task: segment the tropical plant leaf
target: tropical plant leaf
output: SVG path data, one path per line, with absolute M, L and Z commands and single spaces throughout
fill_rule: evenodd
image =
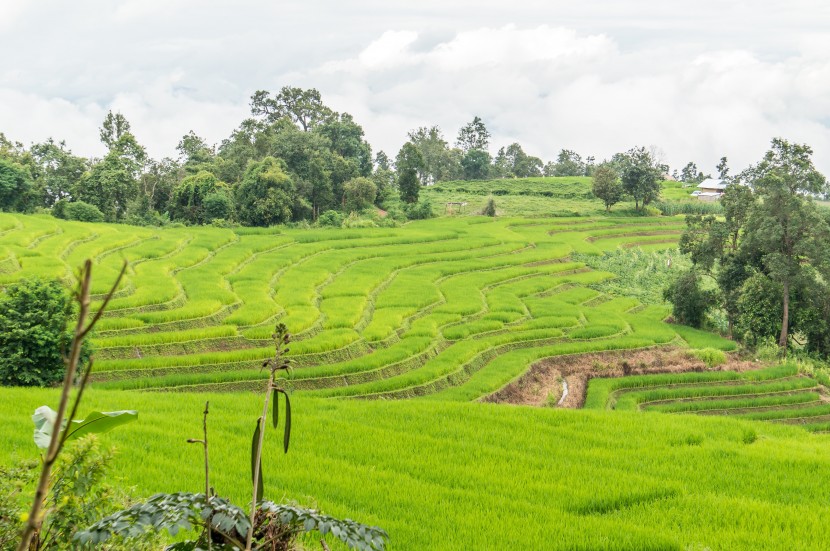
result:
M 389 539 L 388 534 L 381 528 L 365 525 L 349 519 L 340 519 L 323 514 L 318 511 L 288 504 L 276 504 L 269 501 L 265 501 L 260 504 L 260 510 L 274 515 L 282 523 L 298 527 L 304 532 L 317 531 L 322 535 L 331 534 L 342 541 L 351 549 L 356 549 L 362 551 L 383 551 Z
M 280 421 L 280 393 L 275 391 L 274 396 L 274 414 L 270 417 L 274 424 L 274 428 L 277 428 L 277 425 Z
M 251 453 L 251 464 L 252 484 L 254 484 L 255 478 L 253 477 L 257 476 L 257 493 L 256 500 L 258 501 L 262 500 L 264 489 L 261 455 L 259 459 L 259 463 L 258 476 L 254 473 L 258 472 L 256 468 L 257 462 L 257 452 L 259 445 L 262 422 L 262 416 L 257 421 L 257 423 L 252 442 Z
M 284 436 L 284 453 L 287 453 L 289 446 L 290 437 L 291 429 L 291 407 L 289 397 L 287 393 L 283 391 L 283 393 L 285 396 L 286 408 Z
M 114 428 L 137 419 L 139 412 L 132 410 L 124 410 L 112 412 L 91 412 L 85 419 L 72 421 L 67 430 L 64 422 L 64 429 L 66 433 L 65 440 L 68 441 L 92 433 L 105 433 Z M 51 440 L 57 413 L 47 406 L 42 406 L 36 409 L 32 417 L 35 426 L 33 438 L 37 446 L 42 449 L 47 449 Z

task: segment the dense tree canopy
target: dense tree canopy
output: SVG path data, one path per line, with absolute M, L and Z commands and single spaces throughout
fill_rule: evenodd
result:
M 295 184 L 287 173 L 287 164 L 282 160 L 271 157 L 267 157 L 261 161 L 251 163 L 248 168 L 242 181 L 235 190 L 235 198 L 238 209 L 238 217 L 243 223 L 253 226 L 266 226 L 289 222 L 292 218 L 292 213 L 298 205 L 298 199 Z
M 62 351 L 67 349 L 71 339 L 72 303 L 67 291 L 58 280 L 48 281 L 33 279 L 9 285 L 0 296 L 0 338 L 0 384 L 16 386 L 52 386 L 63 379 L 65 369 Z M 82 361 L 89 357 L 89 347 L 82 349 Z
M 741 173 L 727 189 L 722 200 L 725 213 L 724 221 L 713 217 L 688 217 L 688 228 L 680 242 L 681 251 L 689 253 L 695 265 L 715 278 L 719 291 L 720 305 L 727 315 L 730 332 L 735 328 L 738 337 L 751 341 L 774 338 L 782 348 L 787 348 L 793 331 L 807 338 L 805 345 L 808 349 L 825 355 L 830 354 L 830 338 L 827 333 L 827 314 L 830 310 L 830 231 L 826 214 L 819 212 L 812 198 L 826 192 L 828 182 L 815 168 L 811 159 L 812 151 L 808 146 L 795 144 L 776 138 L 761 162 Z M 725 157 L 718 169 L 726 176 Z
M 623 190 L 635 201 L 635 208 L 638 210 L 659 198 L 660 192 L 660 169 L 650 153 L 644 147 L 630 149 L 627 153 L 617 156 L 616 161 L 619 166 Z
M 608 212 L 612 206 L 619 202 L 623 196 L 623 189 L 616 171 L 610 164 L 602 164 L 594 172 L 592 178 L 592 193 L 603 202 Z
M 29 210 L 30 204 L 30 198 L 32 191 L 32 181 L 28 170 L 20 164 L 0 158 L 0 210 L 7 211 L 24 211 Z

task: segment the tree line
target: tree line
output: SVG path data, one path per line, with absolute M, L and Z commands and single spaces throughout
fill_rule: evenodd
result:
M 526 153 L 518 142 L 499 149 L 494 157 L 489 152 L 491 134 L 478 116 L 461 128 L 452 147 L 437 126 L 419 128 L 407 133 L 408 140 L 393 159 L 382 150 L 374 154 L 362 128 L 349 113 L 339 113 L 324 104 L 318 90 L 285 87 L 275 93 L 258 91 L 251 96 L 250 115 L 219 145 L 212 145 L 191 130 L 177 143 L 178 158 L 151 159 L 134 135 L 129 121 L 120 113 L 109 112 L 101 125 L 99 137 L 108 152 L 101 158 L 86 158 L 74 155 L 64 142 L 51 139 L 27 147 L 0 134 L 0 210 L 26 212 L 49 208 L 58 217 L 89 221 L 124 222 L 145 225 L 159 225 L 169 221 L 196 224 L 231 222 L 259 226 L 318 219 L 328 211 L 327 221 L 341 214 L 379 207 L 393 210 L 400 216 L 416 218 L 430 215 L 430 207 L 419 202 L 419 188 L 441 180 L 592 175 L 595 158 L 583 158 L 574 151 L 562 149 L 556 160 L 547 163 Z
M 674 315 L 678 322 L 700 327 L 709 312 L 718 311 L 725 315 L 728 334 L 751 345 L 774 341 L 780 348 L 795 347 L 826 357 L 830 354 L 830 211 L 818 207 L 813 198 L 828 194 L 828 182 L 813 165 L 811 147 L 776 138 L 761 161 L 732 178 L 722 173 L 729 183 L 721 200 L 725 216 L 688 216 L 686 229 L 679 243 L 681 252 L 689 254 L 693 265 L 666 290 L 666 298 L 672 302 Z

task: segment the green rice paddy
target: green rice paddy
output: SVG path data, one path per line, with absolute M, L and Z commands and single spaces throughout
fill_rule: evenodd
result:
M 636 299 L 616 298 L 589 287 L 615 277 L 568 258 L 576 253 L 590 255 L 629 246 L 673 247 L 684 225 L 680 218 L 486 219 L 475 217 L 439 218 L 390 229 L 293 229 L 148 228 L 66 222 L 47 217 L 1 214 L 0 226 L 9 228 L 0 238 L 8 267 L 0 276 L 0 284 L 28 277 L 68 277 L 84 257 L 96 259 L 95 292 L 102 295 L 123 261 L 129 261 L 128 271 L 93 340 L 97 349 L 94 383 L 105 388 L 193 391 L 228 391 L 257 388 L 264 376 L 257 368 L 272 352 L 270 335 L 276 323 L 285 323 L 296 338 L 292 348 L 298 393 L 327 397 L 395 398 L 436 394 L 474 399 L 498 389 L 508 375 L 515 378 L 538 356 L 583 345 L 592 351 L 687 343 L 674 327 L 662 322 L 666 307 L 643 311 Z M 729 349 L 733 343 L 708 335 L 714 347 Z M 507 353 L 514 359 L 506 369 L 496 360 Z
M 150 228 L 59 221 L 50 217 L 0 213 L 0 285 L 35 276 L 69 278 L 84 258 L 94 258 L 94 291 L 99 302 L 125 259 L 130 267 L 95 336 L 96 356 L 93 382 L 82 410 L 139 409 L 139 421 L 102 438 L 118 448 L 116 482 L 140 495 L 177 490 L 200 491 L 202 467 L 199 450 L 184 441 L 199 434 L 204 402 L 209 399 L 213 485 L 241 504 L 247 497 L 251 426 L 261 407 L 262 361 L 274 354 L 270 335 L 276 323 L 285 323 L 295 338 L 291 346 L 294 425 L 291 453 L 282 456 L 276 438 L 266 438 L 266 497 L 291 499 L 387 529 L 394 549 L 574 549 L 641 550 L 826 549 L 823 511 L 827 505 L 823 482 L 830 473 L 830 446 L 822 432 L 830 429 L 830 414 L 821 385 L 787 365 L 739 373 L 726 370 L 591 380 L 585 411 L 521 407 L 477 402 L 521 377 L 534 362 L 556 355 L 637 349 L 665 345 L 732 350 L 735 343 L 710 333 L 663 322 L 669 310 L 648 291 L 652 280 L 636 276 L 643 291 L 625 295 L 626 283 L 606 268 L 626 263 L 620 250 L 670 256 L 684 226 L 682 217 L 606 217 L 597 213 L 579 218 L 524 218 L 456 216 L 409 223 L 405 227 L 356 229 Z M 29 416 L 37 406 L 57 401 L 51 389 L 0 389 L 0 463 L 34 457 Z M 573 197 L 546 196 L 544 187 L 528 181 L 522 200 L 584 201 L 578 186 L 558 191 Z M 430 193 L 487 198 L 482 190 L 449 188 Z
M 585 406 L 589 408 L 600 408 L 622 410 L 643 410 L 677 414 L 686 413 L 721 415 L 799 425 L 816 432 L 826 432 L 830 414 L 830 402 L 825 395 L 825 389 L 815 379 L 799 374 L 796 365 L 783 364 L 770 368 L 739 373 L 729 371 L 635 376 L 616 379 L 594 379 L 590 383 Z

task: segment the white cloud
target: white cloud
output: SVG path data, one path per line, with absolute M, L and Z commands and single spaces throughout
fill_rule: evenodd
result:
M 0 30 L 11 28 L 17 19 L 26 9 L 26 0 L 3 0 L 0 4 Z
M 362 55 L 301 74 L 302 78 L 320 88 L 338 109 L 349 110 L 362 122 L 372 143 L 394 152 L 405 138 L 405 131 L 421 125 L 439 124 L 451 142 L 459 125 L 480 114 L 493 134 L 493 149 L 517 139 L 529 153 L 551 160 L 562 147 L 603 158 L 636 145 L 659 145 L 666 153 L 666 160 L 677 168 L 695 159 L 703 169 L 711 172 L 720 156 L 727 154 L 736 170 L 758 160 L 774 136 L 812 144 L 819 167 L 830 174 L 830 68 L 830 55 L 810 50 L 776 61 L 765 60 L 748 50 L 710 50 L 678 56 L 676 52 L 633 49 L 625 51 L 609 36 L 582 34 L 570 29 L 542 26 L 526 29 L 510 26 L 463 31 L 423 52 L 410 47 L 397 50 L 394 63 L 366 64 Z M 406 45 L 415 43 L 410 34 Z
M 381 37 L 369 44 L 359 55 L 358 60 L 362 66 L 369 68 L 381 68 L 401 61 L 401 57 L 407 55 L 409 46 L 416 40 L 418 36 L 416 32 L 410 31 L 387 31 L 382 34 Z
M 27 143 L 51 136 L 64 140 L 79 154 L 100 155 L 97 128 L 109 108 L 121 109 L 153 156 L 174 155 L 177 140 L 191 128 L 212 143 L 222 141 L 247 114 L 247 99 L 253 91 L 291 85 L 318 88 L 332 108 L 353 113 L 375 148 L 394 154 L 411 128 L 438 123 L 452 142 L 458 128 L 478 114 L 494 133 L 493 148 L 518 140 L 531 153 L 550 160 L 563 147 L 601 158 L 635 145 L 659 145 L 674 167 L 693 159 L 705 170 L 712 170 L 720 155 L 728 155 L 736 169 L 760 158 L 774 135 L 813 145 L 818 166 L 830 175 L 830 4 L 818 0 L 760 1 L 680 0 L 671 3 L 636 0 L 553 3 L 542 0 L 517 0 L 513 2 L 424 0 L 415 7 L 371 0 L 344 3 L 195 0 L 44 1 L 2 0 L 0 8 L 0 50 L 9 52 L 0 71 L 0 132 Z

